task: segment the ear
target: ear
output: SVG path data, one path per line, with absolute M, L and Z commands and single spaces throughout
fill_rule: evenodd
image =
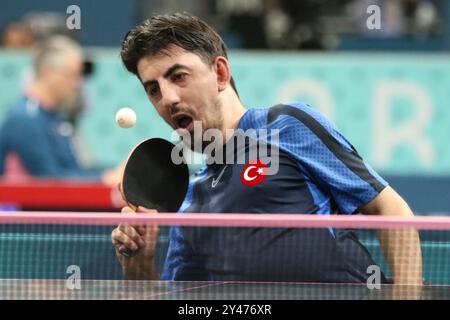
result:
M 220 92 L 226 89 L 226 88 L 230 82 L 231 76 L 230 68 L 228 62 L 228 61 L 225 57 L 221 56 L 220 56 L 215 59 L 214 63 L 214 67 L 217 77 L 218 91 Z

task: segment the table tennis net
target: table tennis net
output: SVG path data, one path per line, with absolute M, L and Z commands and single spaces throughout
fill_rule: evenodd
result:
M 31 212 L 0 212 L 0 299 L 270 299 L 416 299 L 450 299 L 450 217 L 417 217 L 411 218 L 364 216 L 324 216 L 293 214 L 187 214 L 126 215 L 113 213 Z M 131 258 L 118 254 L 112 243 L 111 234 L 119 225 L 133 228 L 142 234 L 159 229 L 153 258 L 138 258 L 148 252 L 140 248 Z M 139 269 L 122 269 L 139 259 Z M 146 272 L 153 267 L 154 273 Z

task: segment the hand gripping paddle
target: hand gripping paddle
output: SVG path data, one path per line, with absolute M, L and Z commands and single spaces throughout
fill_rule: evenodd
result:
M 150 209 L 155 209 L 160 212 L 177 212 L 181 205 L 185 197 L 187 191 L 189 179 L 189 173 L 188 166 L 183 162 L 180 164 L 175 164 L 172 160 L 172 151 L 175 145 L 168 141 L 158 138 L 153 138 L 144 141 L 137 145 L 130 153 L 123 169 L 121 181 L 119 187 L 124 199 L 131 208 L 136 211 L 138 207 L 142 207 Z M 123 253 L 123 256 L 129 254 L 130 250 Z

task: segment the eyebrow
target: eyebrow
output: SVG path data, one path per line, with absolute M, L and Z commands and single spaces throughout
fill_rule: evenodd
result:
M 183 65 L 177 63 L 173 65 L 166 70 L 163 75 L 164 78 L 168 78 L 179 69 L 183 68 L 188 69 L 189 69 L 187 66 Z M 148 80 L 144 82 L 143 83 L 144 88 L 147 92 L 148 85 L 149 86 L 154 84 L 158 82 L 155 80 Z

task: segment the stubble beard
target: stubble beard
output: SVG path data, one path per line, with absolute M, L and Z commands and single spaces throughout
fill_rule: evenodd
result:
M 212 143 L 212 141 L 204 141 L 203 136 L 204 132 L 209 129 L 214 129 L 222 131 L 223 129 L 223 124 L 224 120 L 223 119 L 222 106 L 220 102 L 216 101 L 212 106 L 206 109 L 207 127 L 202 121 L 202 130 L 195 130 L 192 132 L 190 132 L 191 139 L 190 140 L 190 149 L 196 152 L 203 152 L 208 145 Z M 195 146 L 200 146 L 201 150 L 196 150 Z

